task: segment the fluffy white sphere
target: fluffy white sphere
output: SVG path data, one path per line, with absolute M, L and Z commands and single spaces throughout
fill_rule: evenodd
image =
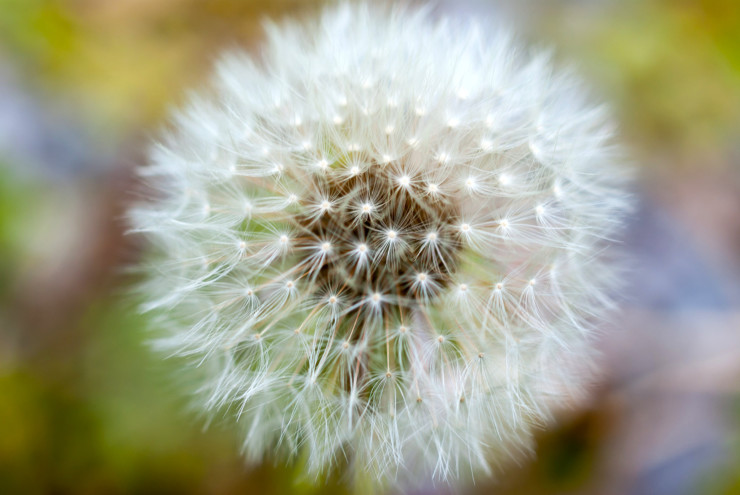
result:
M 302 454 L 310 472 L 321 472 L 346 460 L 355 472 L 368 472 L 379 483 L 407 478 L 448 480 L 468 477 L 526 449 L 532 431 L 578 379 L 571 371 L 589 358 L 588 338 L 593 323 L 603 316 L 614 277 L 602 254 L 627 205 L 608 115 L 588 101 L 577 77 L 554 69 L 545 54 L 530 55 L 496 27 L 436 23 L 418 11 L 346 5 L 326 11 L 315 24 L 271 26 L 259 61 L 242 54 L 227 55 L 218 65 L 211 90 L 196 97 L 175 118 L 172 131 L 151 153 L 149 165 L 140 171 L 158 193 L 130 211 L 134 230 L 145 233 L 158 253 L 146 268 L 145 309 L 158 314 L 159 347 L 207 369 L 203 406 L 212 411 L 233 410 L 244 428 L 244 448 L 250 457 Z

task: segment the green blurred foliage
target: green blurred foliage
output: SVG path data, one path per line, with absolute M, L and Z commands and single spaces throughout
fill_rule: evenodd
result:
M 182 93 L 200 81 L 215 57 L 225 48 L 254 45 L 261 35 L 261 22 L 268 17 L 278 17 L 287 13 L 295 15 L 315 7 L 316 0 L 202 0 L 160 0 L 156 2 L 137 0 L 2 0 L 0 7 L 0 55 L 4 49 L 23 69 L 31 84 L 38 84 L 43 91 L 62 92 L 83 110 L 105 118 L 117 133 L 134 126 L 150 124 L 163 118 L 164 110 L 182 97 Z
M 740 140 L 740 2 L 733 0 L 624 0 L 609 3 L 601 10 L 578 9 L 577 5 L 553 10 L 543 28 L 590 74 L 612 93 L 624 135 L 643 156 L 657 154 L 673 165 L 691 166 L 699 161 L 704 163 L 717 161 L 696 158 L 722 154 Z
M 32 216 L 29 210 L 33 208 L 33 197 L 37 192 L 30 184 L 26 184 L 11 175 L 7 166 L 0 162 L 0 301 L 5 300 L 9 297 L 11 281 L 15 276 L 15 266 L 18 259 L 22 254 L 24 245 L 23 240 L 27 237 L 25 233 L 27 229 L 27 219 Z

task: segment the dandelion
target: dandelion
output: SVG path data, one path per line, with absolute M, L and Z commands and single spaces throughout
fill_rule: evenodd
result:
M 527 56 L 501 29 L 433 22 L 425 12 L 357 4 L 328 9 L 316 23 L 270 26 L 260 63 L 242 54 L 228 54 L 218 64 L 211 91 L 197 96 L 175 116 L 171 132 L 154 149 L 141 173 L 156 193 L 130 211 L 133 230 L 149 237 L 156 253 L 145 269 L 144 309 L 160 316 L 158 346 L 170 355 L 186 356 L 205 371 L 202 404 L 208 411 L 232 411 L 243 429 L 244 451 L 255 461 L 267 455 L 305 460 L 308 473 L 323 473 L 341 464 L 353 474 L 367 473 L 377 485 L 414 481 L 453 481 L 491 472 L 491 466 L 526 451 L 533 432 L 581 380 L 574 365 L 589 361 L 588 337 L 611 303 L 607 295 L 616 277 L 602 255 L 627 206 L 610 119 L 602 107 L 591 104 L 573 74 L 554 70 L 546 56 Z

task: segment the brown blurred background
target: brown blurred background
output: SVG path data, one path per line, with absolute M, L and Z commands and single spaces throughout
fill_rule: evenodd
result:
M 246 466 L 238 454 L 239 439 L 225 423 L 209 426 L 188 408 L 186 393 L 172 378 L 172 364 L 148 353 L 145 324 L 125 295 L 129 267 L 141 253 L 136 240 L 125 235 L 121 216 L 132 196 L 132 169 L 145 161 L 144 150 L 172 107 L 206 79 L 213 58 L 226 48 L 258 49 L 262 19 L 311 14 L 320 6 L 315 0 L 0 0 L 0 494 L 117 494 L 346 493 L 346 487 L 331 480 L 317 488 L 300 478 L 298 466 Z M 504 15 L 534 44 L 555 45 L 559 59 L 576 62 L 602 98 L 611 101 L 639 173 L 634 192 L 640 203 L 628 226 L 624 249 L 632 260 L 622 310 L 600 338 L 602 372 L 592 389 L 538 437 L 536 457 L 501 473 L 496 483 L 480 479 L 470 493 L 533 494 L 740 494 L 740 2 L 733 0 L 525 0 L 514 1 L 440 0 L 434 9 L 445 15 Z

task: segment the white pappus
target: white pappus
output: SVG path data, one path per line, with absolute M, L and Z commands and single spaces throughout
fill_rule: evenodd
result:
M 233 52 L 219 62 L 210 89 L 193 97 L 140 170 L 152 194 L 130 210 L 131 228 L 149 238 L 154 252 L 144 267 L 143 308 L 157 315 L 158 347 L 207 370 L 202 403 L 210 411 L 233 411 L 244 432 L 244 449 L 251 459 L 273 456 L 305 459 L 308 473 L 322 473 L 342 463 L 350 473 L 368 473 L 377 485 L 423 479 L 449 481 L 472 477 L 526 450 L 533 431 L 581 380 L 575 368 L 590 358 L 589 335 L 611 304 L 608 294 L 618 278 L 603 253 L 628 206 L 621 156 L 607 110 L 590 102 L 577 76 L 554 68 L 547 55 L 524 51 L 499 27 L 434 21 L 423 11 L 352 4 L 327 9 L 316 22 L 270 25 L 259 60 Z

